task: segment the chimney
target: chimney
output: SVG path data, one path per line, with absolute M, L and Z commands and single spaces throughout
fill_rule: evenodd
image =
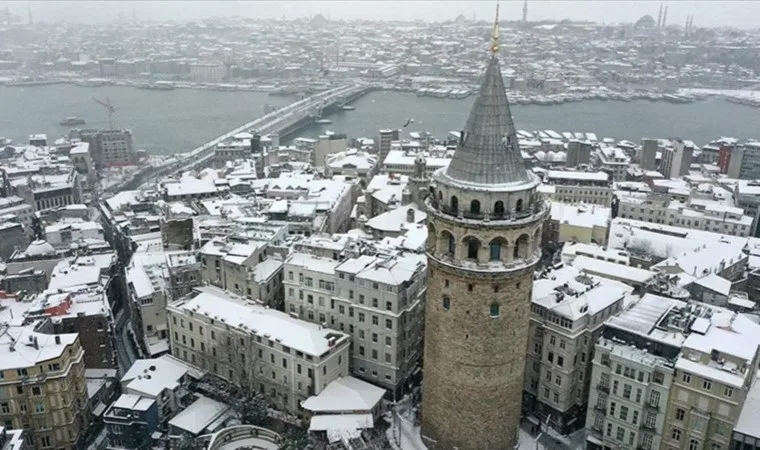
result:
M 408 208 L 406 214 L 406 219 L 408 223 L 415 223 L 415 212 L 413 208 Z

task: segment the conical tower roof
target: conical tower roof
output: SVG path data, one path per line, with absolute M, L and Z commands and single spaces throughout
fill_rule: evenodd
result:
M 478 96 L 473 105 L 458 145 L 451 162 L 445 172 L 445 177 L 457 182 L 468 185 L 512 185 L 533 182 L 523 162 L 507 97 L 498 59 L 495 54 L 490 58 Z

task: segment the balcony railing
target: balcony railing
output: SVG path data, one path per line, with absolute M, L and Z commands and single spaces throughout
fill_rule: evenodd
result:
M 609 387 L 609 385 L 608 385 L 600 383 L 598 384 L 597 385 L 597 389 L 602 392 L 607 393 L 609 393 L 610 392 Z
M 651 402 L 645 402 L 644 407 L 655 411 L 659 411 L 660 408 L 659 405 Z
M 264 443 L 274 444 L 277 449 L 281 441 L 280 435 L 270 430 L 264 428 L 248 425 L 239 425 L 226 428 L 212 435 L 211 436 L 207 450 L 216 450 L 234 442 L 240 441 L 241 447 L 257 450 L 266 450 L 272 447 Z M 262 442 L 257 444 L 257 440 Z

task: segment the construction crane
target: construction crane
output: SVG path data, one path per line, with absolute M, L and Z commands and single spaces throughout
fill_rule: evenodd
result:
M 96 98 L 93 98 L 93 100 L 105 108 L 108 115 L 109 126 L 109 130 L 114 129 L 113 122 L 113 115 L 116 111 L 114 107 L 110 102 L 110 99 L 107 98 L 104 102 Z

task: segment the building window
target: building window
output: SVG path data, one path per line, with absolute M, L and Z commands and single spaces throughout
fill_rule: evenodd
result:
M 473 200 L 471 201 L 470 212 L 471 214 L 476 215 L 480 214 L 480 202 L 477 200 Z
M 689 450 L 698 450 L 700 449 L 700 445 L 699 441 L 695 440 L 696 439 L 691 439 L 689 443 Z
M 467 249 L 467 258 L 477 260 L 478 258 L 479 247 L 479 243 L 476 238 L 468 237 L 466 241 Z
M 675 419 L 679 421 L 683 421 L 685 416 L 685 410 L 681 409 L 682 408 L 677 408 L 675 414 Z
M 682 375 L 682 381 L 685 383 L 690 383 L 691 378 L 691 374 L 686 372 L 685 371 Z
M 450 310 L 450 299 L 448 296 L 444 296 L 443 299 L 442 304 L 443 302 L 443 308 L 446 310 Z
M 451 208 L 454 213 L 457 213 L 458 211 L 458 199 L 456 196 L 452 196 L 451 199 Z
M 703 389 L 708 390 L 712 389 L 711 388 L 711 381 L 706 379 L 704 379 L 703 382 Z
M 681 437 L 681 430 L 674 428 L 672 431 L 672 432 L 671 436 L 674 441 L 680 441 Z
M 516 205 L 515 209 L 518 213 L 522 211 L 523 207 L 523 201 L 522 199 L 518 199 L 516 203 Z
M 451 256 L 455 256 L 456 244 L 453 235 L 449 234 L 448 241 L 448 252 Z
M 492 303 L 494 304 L 491 304 L 489 313 L 490 317 L 494 318 L 498 318 L 500 313 L 500 308 L 498 304 L 496 303 Z
M 501 243 L 495 240 L 490 243 L 489 248 L 490 246 L 490 260 L 492 261 L 496 261 L 500 260 L 501 256 L 500 257 L 501 249 Z
M 494 215 L 498 217 L 504 216 L 505 210 L 503 201 L 496 201 L 494 205 Z
M 724 396 L 731 398 L 733 394 L 733 389 L 730 387 L 725 387 L 724 390 Z

